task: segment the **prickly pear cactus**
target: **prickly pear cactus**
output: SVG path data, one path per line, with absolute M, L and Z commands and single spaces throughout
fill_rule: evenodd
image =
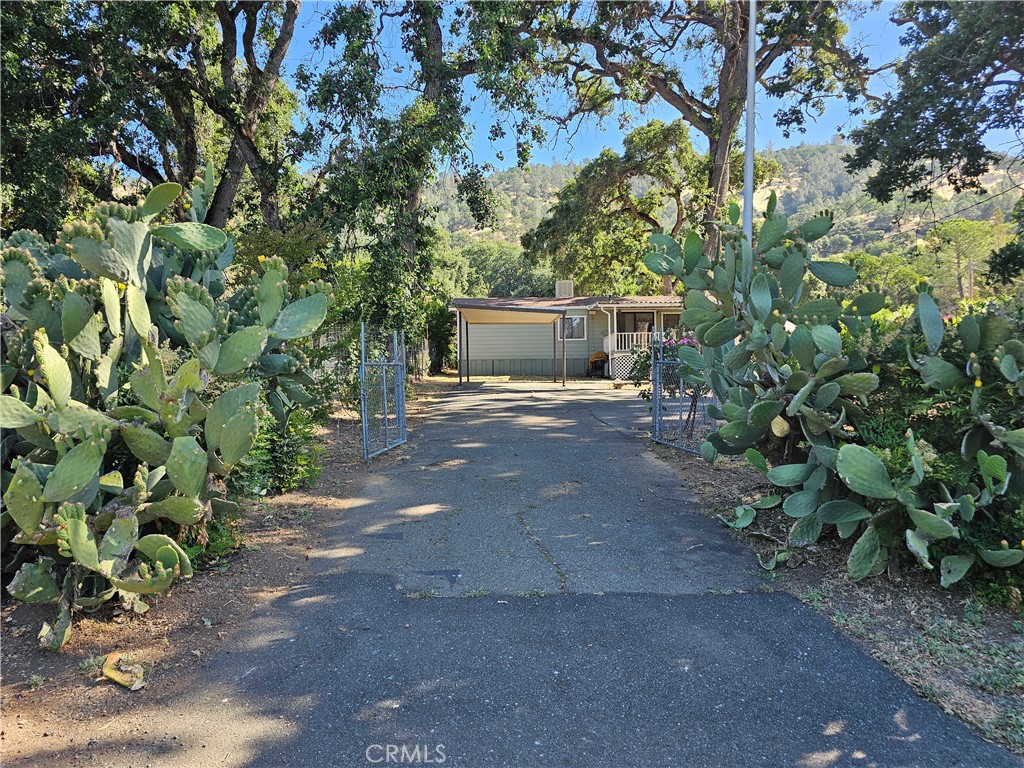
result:
M 869 366 L 854 341 L 871 330 L 874 316 L 887 302 L 877 289 L 856 289 L 857 272 L 846 263 L 814 259 L 808 246 L 833 227 L 829 211 L 794 227 L 777 209 L 773 193 L 755 245 L 737 227 L 739 209 L 731 208 L 729 222 L 722 224 L 719 255 L 710 261 L 699 236 L 691 232 L 682 243 L 662 234 L 651 235 L 644 261 L 654 273 L 672 275 L 687 289 L 682 320 L 701 344 L 702 352 L 685 347 L 678 352 L 695 383 L 707 385 L 717 397 L 708 412 L 720 422 L 700 451 L 711 462 L 720 454 L 745 454 L 777 486 L 788 491 L 781 512 L 794 519 L 789 544 L 806 545 L 819 539 L 824 526 L 833 525 L 843 539 L 859 534 L 848 559 L 851 577 L 858 579 L 884 570 L 894 548 L 905 548 L 925 569 L 933 569 L 928 544 L 967 539 L 960 528 L 1024 474 L 1024 429 L 1009 429 L 987 420 L 982 386 L 995 377 L 1024 403 L 1024 344 L 1012 337 L 1009 325 L 997 314 L 965 316 L 956 330 L 967 359 L 953 363 L 940 354 L 946 326 L 927 285 L 920 286 L 915 319 L 924 343 L 907 351 L 908 361 L 930 388 L 975 387 L 970 405 L 977 419 L 965 437 L 961 457 L 981 483 L 953 489 L 925 479 L 924 465 L 911 430 L 905 436 L 914 471 L 893 479 L 877 455 L 857 441 L 857 421 L 869 406 L 869 396 L 879 387 L 878 366 Z M 994 565 L 1013 566 L 1024 560 L 1024 549 L 1001 550 L 966 544 L 940 562 L 942 585 L 954 583 L 979 559 Z M 766 456 L 777 462 L 769 471 Z
M 323 321 L 331 296 L 318 286 L 289 295 L 283 261 L 267 259 L 262 273 L 225 296 L 234 245 L 221 231 L 202 223 L 214 184 L 209 172 L 185 200 L 188 221 L 170 222 L 168 209 L 182 194 L 178 184 L 160 184 L 140 206 L 101 204 L 85 220 L 67 224 L 52 245 L 33 232 L 18 232 L 2 245 L 3 364 L 0 368 L 0 425 L 2 429 L 4 561 L 12 577 L 7 590 L 19 600 L 57 605 L 56 620 L 39 634 L 43 645 L 57 649 L 69 639 L 73 614 L 114 598 L 139 611 L 146 608 L 139 595 L 161 593 L 192 572 L 188 556 L 172 537 L 150 530 L 178 531 L 235 505 L 224 498 L 224 476 L 251 450 L 257 431 L 256 406 L 263 393 L 281 424 L 308 399 L 304 357 L 295 342 L 314 333 Z M 206 394 L 217 379 L 216 396 Z

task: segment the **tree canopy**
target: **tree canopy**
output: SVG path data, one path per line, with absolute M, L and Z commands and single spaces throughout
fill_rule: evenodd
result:
M 80 0 L 63 0 L 51 3 L 17 2 L 0 6 L 0 25 L 4 42 L 2 77 L 4 100 L 0 129 L 3 151 L 4 198 L 10 207 L 4 228 L 32 227 L 50 231 L 88 202 L 78 188 L 116 197 L 123 182 L 139 176 L 152 186 L 169 180 L 188 186 L 209 160 L 217 166 L 219 180 L 207 221 L 223 227 L 247 168 L 259 190 L 261 211 L 268 226 L 279 228 L 278 188 L 294 160 L 286 145 L 294 101 L 279 77 L 293 34 L 300 1 L 262 2 L 87 3 Z
M 846 162 L 851 171 L 873 169 L 866 190 L 879 201 L 887 202 L 900 190 L 910 190 L 910 200 L 922 200 L 932 196 L 936 182 L 948 182 L 958 191 L 981 188 L 980 179 L 1000 157 L 985 144 L 986 133 L 999 128 L 1016 132 L 1017 140 L 1009 150 L 1010 154 L 1024 155 L 1020 132 L 1024 125 L 1024 4 L 1013 2 L 939 2 L 916 0 L 902 3 L 893 14 L 895 23 L 908 27 L 900 42 L 911 50 L 895 70 L 899 78 L 898 90 L 885 98 L 879 110 L 866 126 L 850 133 L 857 146 Z
M 594 292 L 635 293 L 652 287 L 642 268 L 643 243 L 651 232 L 664 231 L 675 236 L 700 226 L 707 198 L 705 185 L 711 158 L 695 151 L 689 139 L 689 125 L 682 119 L 667 123 L 656 120 L 637 128 L 625 137 L 622 155 L 606 148 L 560 191 L 547 217 L 537 227 L 523 236 L 523 245 L 532 261 L 550 259 L 559 274 L 573 277 Z M 756 182 L 761 183 L 778 165 L 760 158 L 756 166 Z M 733 184 L 740 183 L 742 163 L 732 162 Z M 671 291 L 671 278 L 666 276 L 664 288 Z

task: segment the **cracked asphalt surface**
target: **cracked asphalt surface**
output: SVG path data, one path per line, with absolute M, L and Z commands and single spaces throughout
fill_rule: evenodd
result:
M 763 593 L 754 556 L 698 510 L 679 477 L 647 449 L 647 406 L 630 392 L 588 382 L 563 388 L 545 384 L 472 384 L 438 402 L 399 459 L 384 458 L 345 503 L 322 548 L 313 552 L 313 577 L 276 601 L 245 637 L 206 664 L 203 684 L 150 720 L 176 736 L 97 751 L 96 759 L 113 765 L 352 766 L 428 764 L 474 768 L 627 768 L 631 766 L 1022 766 L 1022 762 L 921 699 L 807 607 L 787 595 Z

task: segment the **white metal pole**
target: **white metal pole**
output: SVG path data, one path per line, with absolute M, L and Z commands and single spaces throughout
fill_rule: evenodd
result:
M 757 0 L 749 0 L 749 16 L 747 68 L 746 118 L 745 123 L 746 130 L 744 172 L 743 230 L 748 239 L 752 239 L 754 175 L 755 110 L 756 54 L 758 45 L 757 32 Z

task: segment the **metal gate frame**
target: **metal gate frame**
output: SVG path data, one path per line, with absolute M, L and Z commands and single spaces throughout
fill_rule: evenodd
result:
M 393 331 L 389 344 L 385 343 L 383 351 L 371 352 L 373 359 L 368 358 L 366 328 L 364 323 L 361 327 L 361 360 L 359 369 L 361 414 L 364 462 L 406 442 L 407 436 L 405 391 L 406 373 L 405 334 Z M 378 389 L 377 377 L 381 381 Z
M 659 334 L 652 340 L 651 353 L 652 406 L 652 439 L 656 442 L 693 453 L 699 453 L 701 445 L 709 433 L 717 429 L 717 422 L 707 412 L 707 406 L 715 401 L 713 394 L 698 387 L 686 385 L 681 386 L 681 369 L 685 366 L 674 355 L 674 349 L 669 349 L 670 359 L 665 359 L 666 342 L 671 342 L 668 346 L 675 347 L 674 341 Z

